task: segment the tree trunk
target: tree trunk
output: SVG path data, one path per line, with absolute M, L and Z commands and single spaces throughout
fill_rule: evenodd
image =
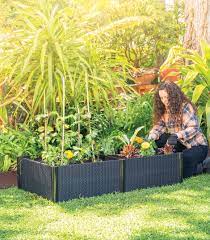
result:
M 200 51 L 200 41 L 202 40 L 206 40 L 209 44 L 210 42 L 210 1 L 208 0 L 185 0 L 185 13 L 186 31 L 184 39 L 184 47 Z

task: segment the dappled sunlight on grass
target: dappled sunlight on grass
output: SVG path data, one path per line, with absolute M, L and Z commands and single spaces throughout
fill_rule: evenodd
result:
M 103 240 L 120 239 L 134 240 L 141 239 L 170 239 L 174 240 L 183 239 L 204 239 L 208 240 L 210 235 L 210 217 L 208 213 L 210 212 L 210 189 L 205 183 L 210 181 L 210 175 L 203 175 L 186 180 L 181 184 L 164 187 L 139 190 L 122 194 L 118 193 L 83 199 L 76 199 L 71 201 L 60 203 L 54 203 L 27 192 L 13 188 L 0 191 L 0 239 L 56 239 L 75 239 L 94 240 L 99 239 Z

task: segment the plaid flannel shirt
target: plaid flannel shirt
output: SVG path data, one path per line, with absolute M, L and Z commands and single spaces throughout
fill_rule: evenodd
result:
M 180 127 L 176 127 L 174 122 L 172 118 L 172 120 L 165 121 L 164 118 L 161 118 L 157 125 L 154 126 L 150 132 L 149 137 L 155 140 L 156 140 L 164 133 L 177 133 L 182 136 L 182 138 L 178 140 L 189 149 L 193 146 L 204 145 L 208 145 L 207 141 L 200 128 L 199 125 L 198 119 L 192 106 L 188 103 L 187 103 L 183 105 L 182 123 Z

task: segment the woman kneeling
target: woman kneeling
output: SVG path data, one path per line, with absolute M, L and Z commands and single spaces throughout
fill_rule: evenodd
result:
M 167 81 L 159 84 L 154 97 L 154 125 L 152 129 L 149 134 L 149 140 L 155 140 L 158 148 L 164 147 L 166 144 L 173 145 L 176 152 L 183 152 L 183 177 L 186 178 L 196 174 L 197 164 L 202 163 L 206 157 L 208 152 L 208 146 L 207 141 L 199 126 L 198 119 L 196 113 L 196 108 L 192 102 L 186 97 L 178 86 L 173 82 Z

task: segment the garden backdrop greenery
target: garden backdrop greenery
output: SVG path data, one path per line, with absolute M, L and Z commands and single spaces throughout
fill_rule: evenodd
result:
M 0 23 L 0 84 L 1 88 L 0 103 L 1 126 L 0 143 L 0 171 L 5 171 L 16 167 L 16 158 L 22 156 L 28 156 L 33 159 L 40 158 L 51 165 L 60 165 L 90 160 L 97 161 L 100 156 L 115 154 L 122 150 L 123 142 L 118 140 L 126 136 L 128 140 L 139 127 L 143 127 L 138 133 L 138 137 L 146 137 L 151 126 L 152 120 L 153 93 L 137 94 L 129 84 L 133 82 L 132 71 L 138 68 L 160 67 L 166 59 L 170 50 L 177 44 L 180 48 L 184 32 L 184 25 L 180 20 L 183 14 L 183 6 L 177 5 L 168 12 L 158 0 L 124 0 L 114 1 L 108 0 L 92 1 L 78 0 L 72 1 L 62 0 L 58 1 L 52 0 L 22 0 L 12 1 L 0 0 L 1 13 Z M 187 66 L 180 66 L 183 76 L 180 83 L 185 91 L 199 106 L 200 119 L 206 134 L 209 129 L 209 106 L 208 93 L 210 84 L 208 70 L 209 54 L 205 54 L 204 59 L 196 54 L 197 60 L 192 54 L 185 57 L 195 61 L 195 65 Z M 165 63 L 171 63 L 170 57 Z M 210 47 L 205 44 L 205 49 Z

